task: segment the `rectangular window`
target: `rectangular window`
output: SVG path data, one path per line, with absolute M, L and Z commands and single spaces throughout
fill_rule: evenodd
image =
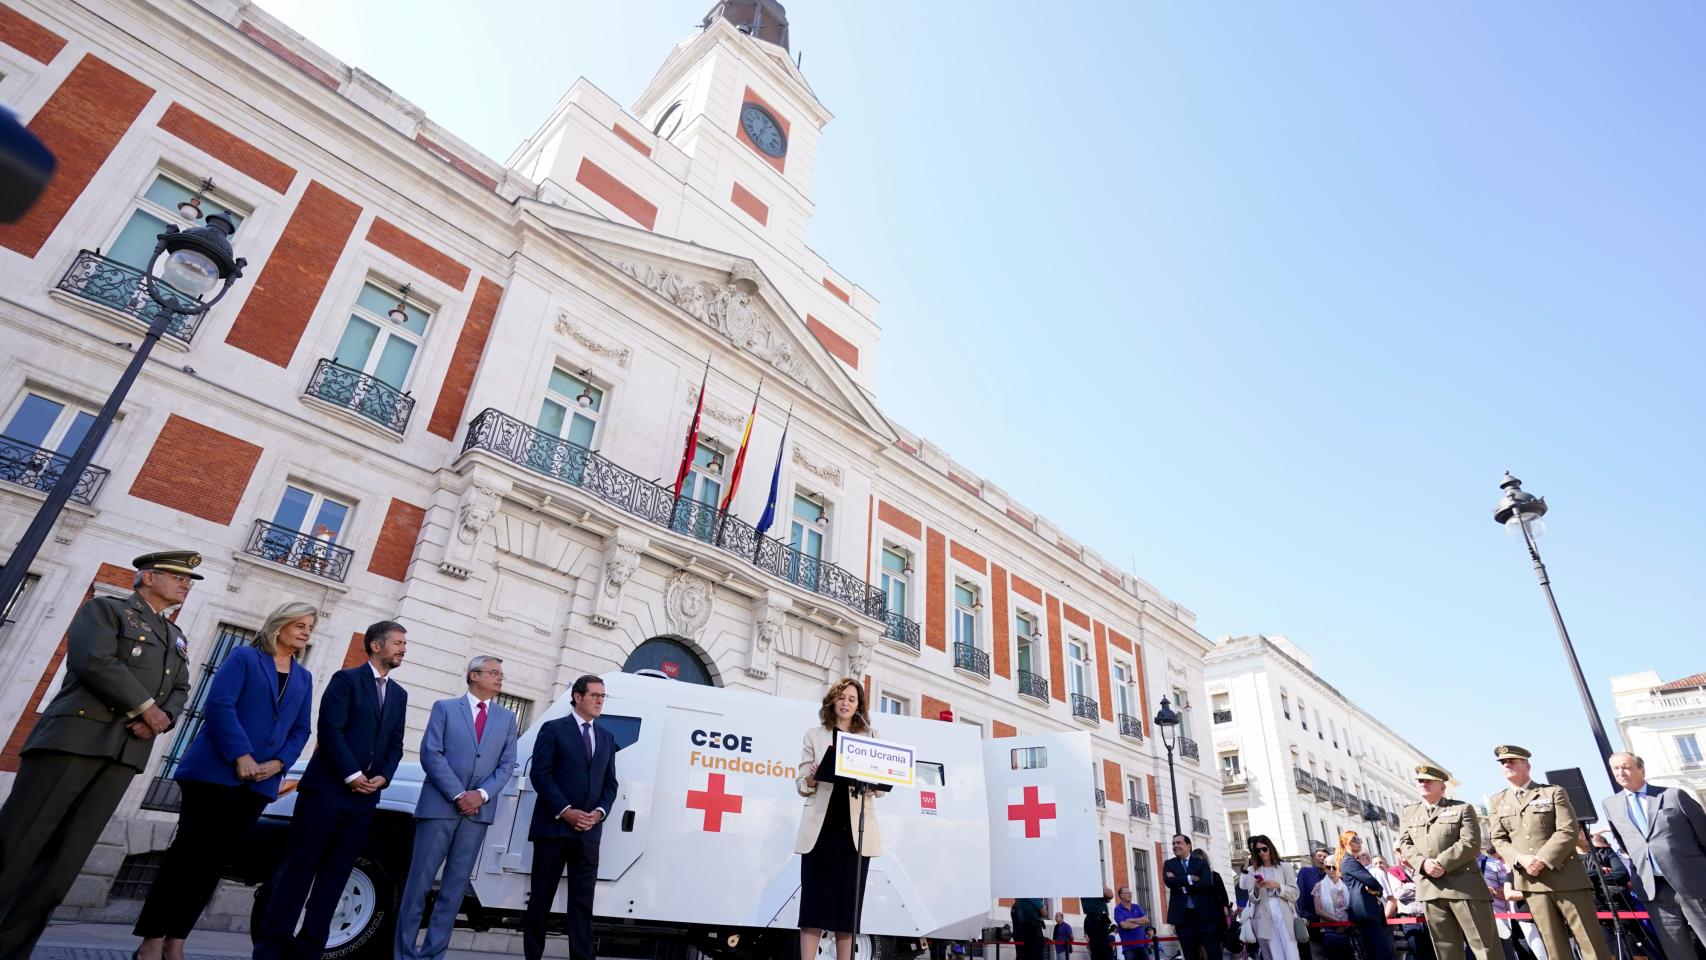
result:
M 1325 735 L 1321 722 L 1321 718 L 1318 709 L 1314 712 L 1314 716 L 1316 727 L 1316 731 L 1319 739 L 1324 741 Z
M 885 693 L 879 699 L 879 713 L 901 716 L 906 716 L 910 714 L 909 704 L 905 698 Z
M 1151 918 L 1150 923 L 1156 923 L 1154 911 L 1152 907 L 1154 903 L 1152 869 L 1149 852 L 1134 846 L 1131 851 L 1131 858 L 1133 901 L 1142 906 L 1145 915 Z
M 39 574 L 26 574 L 25 578 L 13 596 L 0 603 L 0 642 L 4 642 L 11 631 L 11 626 L 15 621 L 17 612 L 21 610 L 26 597 L 39 581 Z M 4 571 L 4 565 L 0 563 L 0 571 Z
M 826 503 L 816 495 L 795 491 L 790 528 L 790 545 L 794 551 L 789 558 L 789 579 L 795 583 L 815 589 L 818 582 L 819 570 L 824 550 L 824 538 L 830 522 Z
M 1285 719 L 1289 720 L 1292 719 L 1290 700 L 1288 695 L 1282 691 L 1281 698 L 1282 713 Z
M 336 364 L 361 372 L 397 390 L 403 390 L 432 315 L 419 304 L 405 298 L 400 289 L 388 289 L 371 279 L 363 285 L 333 356 Z M 401 322 L 396 318 L 400 309 Z
M 1331 743 L 1334 748 L 1338 748 L 1339 744 L 1336 724 L 1329 718 L 1328 725 L 1329 732 L 1331 735 Z
M 240 229 L 244 215 L 212 197 L 211 189 L 201 192 L 189 179 L 162 172 L 156 174 L 133 202 L 130 214 L 107 250 L 106 257 L 145 272 L 152 258 L 158 235 L 170 224 L 186 229 L 204 225 L 207 214 L 224 213 Z M 184 216 L 186 210 L 200 212 L 193 218 Z
M 1017 644 L 1017 668 L 1021 673 L 1041 674 L 1038 652 L 1036 618 L 1024 613 L 1017 613 L 1014 620 L 1014 628 Z
M 1195 794 L 1188 795 L 1188 807 L 1190 815 L 1194 818 L 1199 818 L 1203 816 L 1201 797 Z
M 676 503 L 673 527 L 678 531 L 707 542 L 713 539 L 717 530 L 716 516 L 725 474 L 725 458 L 723 452 L 711 442 L 701 440 L 696 446 L 693 460 L 683 481 L 680 498 Z
M 910 580 L 912 568 L 909 556 L 898 548 L 884 544 L 883 548 L 879 585 L 885 596 L 886 609 L 891 615 L 903 617 L 908 616 L 908 604 Z
M 190 698 L 186 708 L 176 722 L 170 747 L 162 759 L 154 781 L 155 787 L 148 790 L 143 804 L 147 809 L 175 810 L 179 808 L 179 795 L 175 785 L 168 786 L 184 754 L 204 723 L 206 699 L 212 678 L 229 654 L 240 645 L 253 643 L 257 632 L 227 623 L 221 623 L 196 682 L 192 685 Z
M 537 427 L 544 432 L 589 450 L 594 449 L 603 408 L 604 391 L 591 383 L 585 370 L 576 375 L 554 366 L 549 377 L 546 397 L 542 402 Z
M 526 732 L 534 702 L 528 699 L 508 694 L 499 693 L 493 698 L 496 704 L 514 713 L 517 719 L 517 731 Z
M 334 552 L 331 547 L 337 543 L 347 523 L 351 508 L 350 504 L 302 486 L 288 483 L 267 529 L 252 549 L 255 554 L 273 562 L 297 566 L 316 572 L 325 569 Z
M 26 392 L 13 407 L 0 430 L 0 479 L 28 488 L 45 491 L 57 484 L 69 459 L 75 454 L 96 418 L 96 410 L 36 392 Z
M 1135 776 L 1126 776 L 1126 795 L 1129 800 L 1140 800 L 1144 798 L 1140 790 L 1139 779 Z
M 976 588 L 963 582 L 956 582 L 954 589 L 955 610 L 954 615 L 954 637 L 956 644 L 963 644 L 974 649 L 978 648 L 977 611 L 981 606 Z
M 1068 693 L 1080 696 L 1088 696 L 1088 678 L 1089 674 L 1088 647 L 1084 641 L 1074 638 L 1069 641 L 1069 654 Z
M 1113 691 L 1117 715 L 1130 716 L 1135 717 L 1133 703 L 1131 671 L 1125 664 L 1116 661 L 1112 667 Z
M 1698 743 L 1696 734 L 1692 733 L 1676 736 L 1675 741 L 1680 759 L 1683 763 L 1699 765 L 1703 759 L 1701 748 Z
M 1030 769 L 1041 769 L 1047 767 L 1047 748 L 1043 746 L 1015 748 L 1010 751 L 1011 769 L 1015 770 Z
M 1308 712 L 1303 701 L 1299 698 L 1298 705 L 1299 718 L 1303 730 L 1307 731 L 1309 728 L 1309 723 Z
M 1220 762 L 1223 773 L 1234 777 L 1241 772 L 1239 754 L 1233 753 L 1220 754 Z

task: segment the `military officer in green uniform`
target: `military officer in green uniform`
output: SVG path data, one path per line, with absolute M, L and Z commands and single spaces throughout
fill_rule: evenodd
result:
M 1492 960 L 1502 953 L 1489 890 L 1477 863 L 1482 846 L 1476 810 L 1465 802 L 1444 797 L 1449 774 L 1441 768 L 1424 764 L 1415 767 L 1415 777 L 1422 800 L 1402 809 L 1397 847 L 1399 857 L 1416 878 L 1416 897 L 1423 905 L 1426 925 L 1439 960 L 1464 960 L 1466 944 L 1477 960 Z
M 1595 914 L 1595 905 L 1589 878 L 1576 854 L 1577 818 L 1564 788 L 1532 781 L 1530 774 L 1530 750 L 1505 744 L 1494 749 L 1510 787 L 1494 795 L 1489 802 L 1492 844 L 1511 867 L 1511 883 L 1522 893 L 1550 958 L 1570 958 L 1569 938 L 1573 936 L 1583 960 L 1607 960 L 1610 956 Z
M 126 598 L 96 597 L 79 607 L 66 634 L 65 676 L 61 688 L 45 708 L 23 746 L 20 767 L 0 816 L 0 960 L 27 960 L 55 908 L 64 899 L 133 777 L 145 767 L 157 738 L 172 728 L 189 692 L 188 648 L 184 635 L 164 614 L 185 600 L 201 556 L 189 551 L 151 553 L 135 559 L 134 592 Z

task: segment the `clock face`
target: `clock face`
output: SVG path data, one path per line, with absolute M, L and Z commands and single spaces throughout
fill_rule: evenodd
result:
M 665 139 L 670 139 L 680 127 L 684 113 L 682 101 L 676 101 L 668 107 L 653 129 L 653 133 Z
M 786 136 L 777 121 L 768 110 L 758 104 L 749 102 L 743 105 L 740 118 L 742 127 L 752 142 L 765 154 L 777 158 L 783 157 L 787 148 Z

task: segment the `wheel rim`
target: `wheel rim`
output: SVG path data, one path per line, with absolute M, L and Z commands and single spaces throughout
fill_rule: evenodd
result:
M 326 949 L 333 950 L 350 942 L 362 933 L 372 921 L 378 905 L 377 888 L 372 878 L 360 867 L 356 867 L 352 872 L 341 894 L 338 905 L 333 914 Z
M 836 945 L 834 935 L 826 933 L 820 938 L 816 955 L 817 960 L 837 960 Z M 857 960 L 869 960 L 873 957 L 871 936 L 867 935 L 859 935 L 854 938 L 854 955 Z

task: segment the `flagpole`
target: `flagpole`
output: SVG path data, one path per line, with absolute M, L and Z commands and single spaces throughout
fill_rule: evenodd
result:
M 726 521 L 743 474 L 744 462 L 756 420 L 756 416 L 761 396 L 764 379 L 762 375 L 755 392 L 755 396 L 730 473 L 728 486 L 718 510 L 718 523 L 716 541 L 719 546 L 723 545 L 723 534 L 726 528 Z
M 791 423 L 793 405 L 790 403 L 778 447 L 777 457 L 774 467 L 767 504 L 757 526 L 752 562 L 756 565 L 759 559 L 759 555 L 765 533 L 773 522 L 778 492 L 779 477 L 788 429 Z

